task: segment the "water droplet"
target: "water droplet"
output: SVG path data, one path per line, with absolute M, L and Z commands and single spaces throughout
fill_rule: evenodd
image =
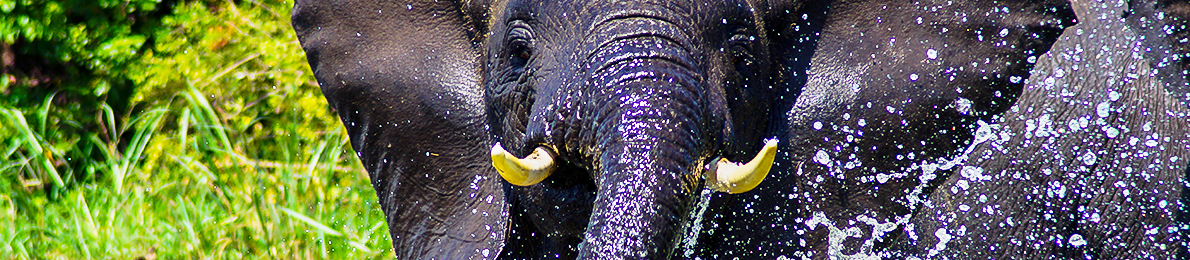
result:
M 813 159 L 816 162 L 823 165 L 830 167 L 833 163 L 830 158 L 828 153 L 823 150 L 818 150 L 816 154 Z
M 1097 156 L 1091 151 L 1087 151 L 1086 153 L 1081 156 L 1080 155 L 1080 159 L 1084 164 L 1085 165 L 1089 166 L 1094 164 L 1097 160 Z
M 1110 108 L 1110 102 L 1106 101 L 1103 102 L 1097 105 L 1096 110 L 1096 114 L 1100 117 L 1107 117 L 1109 116 Z
M 1069 237 L 1069 242 L 1072 246 L 1076 247 L 1080 247 L 1085 246 L 1087 242 L 1086 241 L 1080 234 L 1072 234 L 1070 238 Z
M 1114 127 L 1109 126 L 1105 126 L 1104 130 L 1107 137 L 1110 138 L 1114 138 L 1118 136 L 1119 134 L 1119 130 Z
M 953 105 L 954 105 L 956 111 L 964 115 L 970 114 L 973 103 L 971 100 L 964 98 L 959 97 L 961 98 L 956 99 Z
M 936 244 L 934 249 L 931 249 L 931 253 L 939 252 L 946 249 L 946 245 L 953 237 L 946 232 L 948 231 L 944 228 L 938 228 L 934 234 L 938 239 L 938 243 Z

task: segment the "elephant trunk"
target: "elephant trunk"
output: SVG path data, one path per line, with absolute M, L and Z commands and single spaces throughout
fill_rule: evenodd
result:
M 605 79 L 597 94 L 603 102 L 598 109 L 598 127 L 594 134 L 596 167 L 593 178 L 599 187 L 584 242 L 580 247 L 580 258 L 606 259 L 611 258 L 668 258 L 688 208 L 690 196 L 699 179 L 692 175 L 700 153 L 701 121 L 699 81 L 681 61 L 681 55 L 666 59 L 636 59 L 607 67 L 616 75 Z
M 689 181 L 686 177 L 692 158 L 687 158 L 678 151 L 683 150 L 672 145 L 652 145 L 636 143 L 618 145 L 604 153 L 602 160 L 606 161 L 600 182 L 604 183 L 598 191 L 589 225 L 585 235 L 585 241 L 581 248 L 581 258 L 606 259 L 625 257 L 639 259 L 646 258 L 659 259 L 668 258 L 688 205 L 687 201 L 690 196 Z

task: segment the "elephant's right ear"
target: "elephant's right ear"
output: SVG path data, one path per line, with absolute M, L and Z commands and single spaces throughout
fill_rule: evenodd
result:
M 323 92 L 329 103 L 338 111 L 359 157 L 368 171 L 389 225 L 395 252 L 399 259 L 465 259 L 498 257 L 504 242 L 508 208 L 504 198 L 502 181 L 491 166 L 482 91 L 478 74 L 478 53 L 472 43 L 483 16 L 483 4 L 441 1 L 348 0 L 342 1 L 297 0 L 293 9 L 292 22 Z

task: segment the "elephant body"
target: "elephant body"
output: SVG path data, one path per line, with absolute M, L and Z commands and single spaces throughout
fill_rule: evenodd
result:
M 1125 3 L 1046 1 L 749 1 L 339 1 L 297 0 L 292 22 L 327 100 L 339 114 L 373 183 L 399 259 L 679 258 L 700 259 L 1008 257 L 1035 256 L 1083 257 L 1164 256 L 1186 252 L 1179 236 L 1185 223 L 1182 197 L 1190 152 L 1188 109 L 1186 22 L 1190 12 L 1185 2 Z M 727 163 L 759 161 L 774 143 L 776 151 L 763 182 L 750 191 L 725 188 L 718 178 Z M 520 164 L 531 159 L 549 159 L 548 178 L 522 183 L 510 178 L 499 157 Z

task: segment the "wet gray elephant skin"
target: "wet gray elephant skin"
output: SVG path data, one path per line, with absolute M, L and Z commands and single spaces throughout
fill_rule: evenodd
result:
M 1038 113 L 1021 112 L 1022 106 L 1050 106 L 1051 119 L 1081 116 L 1083 97 L 1065 96 L 1060 87 L 1038 91 L 1037 84 L 1053 74 L 1051 45 L 1076 24 L 1076 11 L 1066 1 L 920 1 L 905 3 L 876 1 L 336 1 L 297 0 L 291 21 L 328 102 L 339 114 L 370 177 L 387 220 L 396 256 L 401 259 L 520 259 L 565 258 L 615 259 L 726 258 L 756 259 L 867 256 L 895 258 L 957 255 L 962 246 L 934 241 L 934 227 L 979 222 L 960 207 L 946 207 L 974 195 L 953 193 L 960 170 L 972 167 L 1016 169 L 1022 160 L 1058 158 L 1057 167 L 1079 167 L 1081 153 L 1036 155 L 1018 140 L 988 141 L 986 129 L 1010 129 Z M 1185 74 L 1151 73 L 1137 76 L 1166 86 L 1111 87 L 1123 95 L 1102 120 L 1125 123 L 1129 129 L 1111 139 L 1064 139 L 1057 144 L 1085 149 L 1116 149 L 1116 153 L 1097 156 L 1095 171 L 1124 171 L 1124 166 L 1147 167 L 1149 158 L 1122 158 L 1140 152 L 1168 157 L 1185 151 L 1185 120 Z M 1132 196 L 1168 196 L 1167 214 L 1151 213 L 1148 206 L 1109 196 L 1098 200 L 1149 217 L 1127 223 L 1127 230 L 1171 223 L 1180 211 L 1181 175 L 1153 169 L 1152 187 L 1136 187 Z M 1131 70 L 1179 72 L 1182 60 L 1157 54 L 1139 53 L 1065 74 L 1123 78 Z M 724 189 L 714 175 L 725 168 L 717 161 L 746 162 L 767 152 L 774 139 L 777 147 L 767 177 L 752 190 Z M 1164 148 L 1112 146 L 1131 136 L 1147 142 L 1141 118 L 1151 118 Z M 984 188 L 999 199 L 1025 204 L 1019 190 L 1049 183 L 1017 182 Z M 1184 44 L 1171 36 L 1155 34 L 1138 42 L 1145 48 L 1184 54 Z M 1052 221 L 1013 231 L 993 230 L 988 233 L 1023 238 L 1029 230 L 1070 237 L 1067 229 L 1045 229 L 1070 222 Z M 1155 18 L 1169 3 L 1135 12 L 1153 17 L 1130 26 L 1164 26 L 1185 20 Z M 1023 151 L 985 160 L 980 148 L 998 141 Z M 499 158 L 512 158 L 518 173 L 550 172 L 544 179 L 509 177 Z M 1087 247 L 1103 248 L 1101 256 L 1113 256 L 1114 240 L 1087 237 Z M 1029 163 L 1021 171 L 1040 180 L 1045 162 Z M 1161 169 L 1186 170 L 1184 160 L 1160 164 Z M 1169 60 L 1159 67 L 1129 60 Z M 1111 179 L 1139 178 L 1135 170 Z M 525 166 L 544 158 L 549 167 Z M 1136 242 L 1125 249 L 1161 244 L 1180 245 Z M 1109 95 L 1087 87 L 1085 95 Z M 1047 67 L 1031 76 L 1036 63 Z M 1065 225 L 1088 230 L 1105 227 Z M 1080 47 L 1100 52 L 1101 45 Z M 968 186 L 971 191 L 993 182 Z M 1139 108 L 1123 109 L 1133 101 Z
M 1042 55 L 1019 100 L 1011 109 L 977 130 L 976 144 L 967 149 L 966 160 L 955 167 L 959 172 L 946 179 L 915 214 L 899 246 L 917 257 L 976 259 L 1016 258 L 1021 259 L 1188 259 L 1185 242 L 1188 162 L 1190 155 L 1190 100 L 1185 74 L 1190 60 L 1178 58 L 1190 53 L 1190 43 L 1185 42 L 1190 22 L 1190 2 L 1158 1 L 1086 1 L 1074 3 L 1080 23 L 1067 29 L 1048 54 Z

